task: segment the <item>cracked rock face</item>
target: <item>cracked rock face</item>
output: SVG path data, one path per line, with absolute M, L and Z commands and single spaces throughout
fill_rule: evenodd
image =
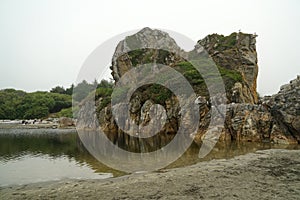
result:
M 240 98 L 238 103 L 251 103 L 253 104 L 258 102 L 258 99 L 256 90 L 258 70 L 257 60 L 256 43 L 256 35 L 242 33 L 240 32 L 238 33 L 233 33 L 225 38 L 223 35 L 213 34 L 207 36 L 203 39 L 198 41 L 195 50 L 200 51 L 203 47 L 209 54 L 213 59 L 216 64 L 223 67 L 240 72 L 243 77 L 243 82 L 245 83 L 240 83 L 241 92 Z M 232 90 L 236 89 L 236 85 L 234 89 Z
M 204 54 L 211 57 L 217 65 L 227 70 L 226 72 L 237 72 L 241 75 L 241 79 L 223 79 L 227 89 L 226 93 L 227 99 L 225 122 L 224 128 L 216 127 L 215 131 L 221 132 L 220 141 L 240 141 L 267 142 L 291 144 L 300 143 L 300 104 L 299 100 L 300 90 L 300 76 L 286 85 L 282 86 L 278 94 L 268 97 L 264 97 L 259 103 L 256 90 L 256 82 L 258 71 L 255 34 L 234 33 L 226 37 L 216 34 L 210 35 L 199 41 L 191 53 Z M 166 123 L 156 135 L 145 139 L 130 136 L 122 131 L 117 125 L 112 115 L 110 104 L 105 108 L 97 113 L 97 117 L 105 134 L 116 144 L 127 150 L 135 152 L 146 152 L 153 151 L 167 144 L 174 138 L 180 125 L 184 124 L 187 135 L 192 126 L 187 119 L 181 119 L 179 102 L 175 95 L 171 95 L 167 89 L 147 86 L 139 88 L 133 95 L 130 101 L 130 118 L 124 121 L 125 126 L 130 129 L 130 123 L 133 122 L 138 125 L 148 125 L 151 121 L 151 117 L 159 123 L 164 119 Z M 159 30 L 153 30 L 149 28 L 145 28 L 135 34 L 127 37 L 117 45 L 112 61 L 112 74 L 116 83 L 128 71 L 138 65 L 149 63 L 159 63 L 176 68 L 177 64 L 187 61 L 183 58 L 187 55 L 168 34 Z M 199 95 L 193 102 L 199 106 L 200 123 L 198 132 L 193 140 L 200 145 L 206 133 L 211 117 L 211 103 L 206 96 L 201 94 L 201 88 Z M 166 110 L 165 115 L 157 114 L 157 108 L 151 111 L 151 107 L 155 104 L 161 104 Z M 197 85 L 196 89 L 205 84 L 194 80 L 193 86 Z M 159 49 L 163 49 L 171 47 L 173 52 L 169 53 Z M 216 95 L 214 99 L 226 97 Z M 80 112 L 83 117 L 89 113 Z M 142 46 L 147 48 L 137 49 Z M 237 73 L 231 73 L 231 77 Z M 152 92 L 147 92 L 148 88 Z
M 222 134 L 219 140 L 233 140 L 242 141 L 263 142 L 267 142 L 283 144 L 300 144 L 300 76 L 298 75 L 296 79 L 292 80 L 289 84 L 282 86 L 279 92 L 271 96 L 264 97 L 261 101 L 261 103 L 257 105 L 240 103 L 227 105 L 227 113 L 225 123 L 225 127 L 222 131 Z M 205 134 L 200 132 L 199 135 Z
M 171 50 L 175 53 L 180 54 L 183 52 L 180 48 L 176 43 L 174 39 L 170 37 L 168 33 L 155 29 L 151 29 L 146 27 L 135 34 L 127 37 L 123 40 L 119 42 L 114 53 L 112 60 L 112 65 L 111 67 L 112 71 L 112 75 L 115 81 L 118 81 L 121 76 L 132 68 L 135 64 L 131 56 L 126 53 L 135 50 L 140 51 L 142 55 L 138 60 L 141 62 L 137 64 L 144 63 L 141 61 L 146 61 L 146 57 L 154 63 L 156 62 L 159 63 L 170 65 L 178 58 L 167 56 L 163 56 L 163 62 L 160 61 L 161 57 L 156 49 Z M 144 51 L 143 49 L 149 49 Z
M 278 133 L 283 132 L 288 133 L 300 143 L 300 75 L 298 75 L 296 79 L 290 81 L 290 83 L 285 85 L 281 86 L 280 90 L 278 93 L 268 97 L 263 97 L 263 102 L 269 109 L 277 123 L 278 127 L 273 130 L 274 133 Z M 280 139 L 282 138 L 277 138 Z
M 222 35 L 215 34 L 209 35 L 195 44 L 195 48 L 190 52 L 184 52 L 176 43 L 174 39 L 169 36 L 169 34 L 159 30 L 147 28 L 145 28 L 135 34 L 127 37 L 118 44 L 112 59 L 112 64 L 111 68 L 113 77 L 116 82 L 127 72 L 135 66 L 139 64 L 152 63 L 158 63 L 173 67 L 177 64 L 183 61 L 186 56 L 196 53 L 199 55 L 204 54 L 210 56 L 216 64 L 216 65 L 232 71 L 239 72 L 242 76 L 241 80 L 236 81 L 232 83 L 224 78 L 224 82 L 226 86 L 228 101 L 238 103 L 249 103 L 253 104 L 258 102 L 256 87 L 256 82 L 258 71 L 256 47 L 256 35 L 241 33 L 233 33 L 226 37 Z M 167 53 L 162 50 L 168 51 L 172 53 Z

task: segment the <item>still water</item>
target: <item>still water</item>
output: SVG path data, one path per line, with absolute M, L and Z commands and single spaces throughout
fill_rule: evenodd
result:
M 123 172 L 117 171 L 106 166 L 98 161 L 92 156 L 88 152 L 84 147 L 76 133 L 67 133 L 57 134 L 53 133 L 33 134 L 6 134 L 0 133 L 0 186 L 34 183 L 37 182 L 58 180 L 65 179 L 101 179 L 125 175 Z M 227 144 L 218 144 L 206 158 L 202 159 L 198 159 L 199 147 L 193 144 L 182 157 L 166 168 L 180 167 L 197 163 L 201 161 L 215 159 L 223 158 L 227 159 L 235 156 L 263 149 L 276 148 L 287 148 L 275 146 L 250 143 L 242 144 L 231 143 Z M 296 148 L 288 146 L 288 148 Z
M 51 133 L 47 134 L 43 133 L 44 134 L 0 134 L 0 186 L 31 183 L 45 181 L 59 180 L 68 178 L 71 179 L 100 179 L 123 175 L 123 173 L 113 170 L 102 164 L 92 157 L 86 150 L 81 143 L 76 133 L 71 133 L 55 134 Z

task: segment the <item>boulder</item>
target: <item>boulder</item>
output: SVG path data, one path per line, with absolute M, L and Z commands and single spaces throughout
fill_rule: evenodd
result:
M 74 119 L 66 117 L 63 117 L 59 118 L 59 127 L 68 127 L 75 126 L 75 122 Z

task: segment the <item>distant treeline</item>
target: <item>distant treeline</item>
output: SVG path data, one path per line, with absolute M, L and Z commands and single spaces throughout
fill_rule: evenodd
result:
M 0 119 L 37 119 L 46 118 L 50 116 L 57 117 L 72 117 L 72 97 L 73 91 L 77 91 L 76 92 L 73 97 L 74 100 L 78 102 L 82 101 L 95 87 L 99 90 L 111 90 L 113 83 L 106 80 L 102 80 L 99 84 L 96 80 L 94 83 L 88 83 L 87 81 L 83 81 L 76 86 L 72 85 L 68 88 L 57 86 L 51 89 L 50 92 L 40 91 L 29 93 L 20 90 L 10 89 L 6 89 L 0 90 Z
M 23 91 L 11 89 L 5 89 L 0 91 L 0 119 L 28 119 L 43 118 L 47 116 L 51 113 L 55 113 L 60 111 L 65 108 L 68 108 L 72 106 L 72 99 L 71 95 L 54 93 L 48 92 L 42 92 L 40 91 L 31 93 L 27 93 Z

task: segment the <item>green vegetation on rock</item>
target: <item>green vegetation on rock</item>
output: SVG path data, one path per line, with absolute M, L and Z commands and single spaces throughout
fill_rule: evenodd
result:
M 111 101 L 111 95 L 113 91 L 112 87 L 100 87 L 96 89 L 95 97 L 96 101 L 97 99 L 101 99 L 99 106 L 96 108 L 99 110 L 101 110 L 108 105 Z
M 192 61 L 192 63 L 185 61 L 178 63 L 175 67 L 175 69 L 182 73 L 185 78 L 189 81 L 194 89 L 198 94 L 206 96 L 207 94 L 206 81 L 211 81 L 218 78 L 220 74 L 222 78 L 225 85 L 225 87 L 226 91 L 230 91 L 234 84 L 234 83 L 239 82 L 243 82 L 243 79 L 241 73 L 235 70 L 226 69 L 226 68 L 219 66 L 217 66 L 218 71 L 215 70 L 215 66 L 212 62 L 211 64 L 208 59 L 204 59 L 202 60 Z M 199 67 L 199 72 L 195 67 L 193 66 L 197 66 L 198 69 Z
M 230 34 L 231 35 L 224 37 L 226 36 L 220 35 L 219 40 L 219 42 L 220 46 L 219 44 L 218 49 L 223 50 L 223 48 L 231 48 L 236 44 L 237 40 L 236 41 L 237 33 L 234 33 Z
M 228 36 L 221 35 L 217 34 L 213 34 L 209 36 L 212 41 L 211 43 L 217 45 L 215 46 L 214 46 L 216 50 L 221 51 L 227 50 L 228 49 L 232 49 L 237 43 L 237 33 L 233 33 Z
M 168 89 L 163 86 L 162 86 L 158 84 L 152 84 L 149 89 L 150 94 L 148 94 L 149 98 L 151 99 L 156 103 L 162 104 L 163 105 L 167 99 L 168 99 L 172 96 L 172 92 Z

